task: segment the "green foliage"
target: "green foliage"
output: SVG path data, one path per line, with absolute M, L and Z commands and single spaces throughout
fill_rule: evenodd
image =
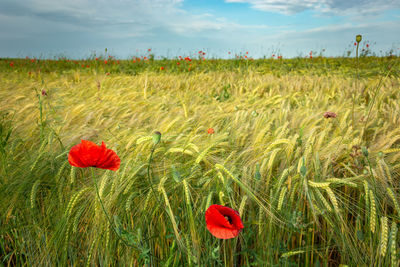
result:
M 0 264 L 13 266 L 284 266 L 398 266 L 399 181 L 400 137 L 398 125 L 400 117 L 398 63 L 392 58 L 359 57 L 359 86 L 354 88 L 355 65 L 353 59 L 316 57 L 312 59 L 246 60 L 157 60 L 151 57 L 148 61 L 120 61 L 102 58 L 77 61 L 15 60 L 14 68 L 9 66 L 10 59 L 0 61 L 0 121 L 0 151 L 1 159 L 0 192 Z M 117 172 L 96 169 L 94 175 L 103 206 L 99 204 L 89 169 L 73 168 L 68 164 L 67 153 L 82 138 L 100 144 L 102 140 L 120 156 L 122 165 Z M 209 205 L 223 203 L 239 212 L 245 228 L 236 239 L 218 240 L 209 233 L 205 224 L 204 213 Z M 337 118 L 323 118 L 325 110 L 337 113 Z M 112 219 L 111 226 L 103 211 L 103 207 Z M 208 134 L 208 128 L 213 128 L 216 133 Z M 163 136 L 152 135 L 158 129 Z M 390 73 L 386 67 L 392 65 Z

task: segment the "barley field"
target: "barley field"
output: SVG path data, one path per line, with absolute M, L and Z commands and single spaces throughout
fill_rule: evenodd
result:
M 0 59 L 0 266 L 400 266 L 398 225 L 400 218 L 400 64 L 398 56 L 385 57 L 271 59 L 178 59 L 119 60 L 112 58 L 77 60 Z M 120 168 L 116 172 L 97 168 L 77 168 L 68 163 L 68 152 L 83 139 L 99 144 L 103 142 L 121 158 Z M 211 204 L 226 206 L 238 211 L 244 227 L 234 239 L 215 238 L 206 228 L 205 213 Z M 153 138 L 156 131 L 162 134 L 160 140 Z

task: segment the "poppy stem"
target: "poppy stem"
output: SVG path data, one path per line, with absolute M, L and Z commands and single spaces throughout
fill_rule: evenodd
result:
M 152 185 L 152 182 L 150 174 L 150 168 L 153 156 L 153 154 L 157 145 L 158 144 L 154 144 L 151 151 L 150 157 L 148 163 L 147 170 L 147 174 L 150 187 L 152 192 L 155 196 L 159 205 L 162 206 L 161 203 L 161 202 L 158 196 L 155 192 Z

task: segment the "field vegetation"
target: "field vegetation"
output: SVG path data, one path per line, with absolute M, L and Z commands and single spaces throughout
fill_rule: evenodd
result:
M 0 59 L 0 264 L 6 266 L 320 266 L 399 266 L 400 178 L 400 70 L 398 57 L 327 58 L 323 57 L 285 59 L 281 58 L 253 59 L 242 56 L 229 60 L 185 57 L 155 60 L 152 55 L 145 57 L 121 60 L 106 56 L 84 60 Z M 118 171 L 71 167 L 67 158 L 69 150 L 83 139 L 100 144 L 103 140 L 122 160 Z M 205 212 L 212 203 L 227 206 L 239 211 L 244 228 L 236 238 L 222 240 L 214 237 L 206 228 Z M 111 225 L 98 199 L 92 177 L 93 171 L 105 209 L 111 218 Z M 162 133 L 159 144 L 152 139 L 155 131 Z

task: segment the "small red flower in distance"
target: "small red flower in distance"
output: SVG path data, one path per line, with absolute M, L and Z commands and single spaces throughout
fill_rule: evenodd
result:
M 164 67 L 161 67 L 160 70 L 164 70 Z
M 180 65 L 180 62 L 177 62 L 177 65 Z
M 215 132 L 213 128 L 209 128 L 207 131 L 208 134 L 214 134 Z
M 115 171 L 119 169 L 120 165 L 120 159 L 116 153 L 112 149 L 107 149 L 105 144 L 103 141 L 101 146 L 97 145 L 90 141 L 85 140 L 81 140 L 81 143 L 74 146 L 70 149 L 68 156 L 68 160 L 71 165 L 77 167 L 84 168 L 89 167 L 93 167 Z
M 43 89 L 41 92 L 42 96 L 47 96 L 47 92 Z
M 207 228 L 214 237 L 222 239 L 228 239 L 236 237 L 239 233 L 244 227 L 241 220 L 239 213 L 235 210 L 228 207 L 214 204 L 209 207 L 205 213 L 205 217 L 206 223 Z
M 111 73 L 107 72 L 106 75 L 109 76 L 110 74 Z
M 14 62 L 12 62 L 9 64 L 11 68 L 12 67 L 14 66 Z
M 366 47 L 369 48 L 369 44 L 366 44 Z
M 326 112 L 325 112 L 323 116 L 326 118 L 336 118 L 337 116 L 337 114 L 333 112 L 328 111 Z
M 151 49 L 148 49 L 148 52 L 151 52 Z
M 104 63 L 107 64 L 109 62 L 106 60 L 104 60 Z
M 355 47 L 357 44 L 355 41 L 354 43 Z
M 231 54 L 231 52 L 228 52 L 228 54 Z

